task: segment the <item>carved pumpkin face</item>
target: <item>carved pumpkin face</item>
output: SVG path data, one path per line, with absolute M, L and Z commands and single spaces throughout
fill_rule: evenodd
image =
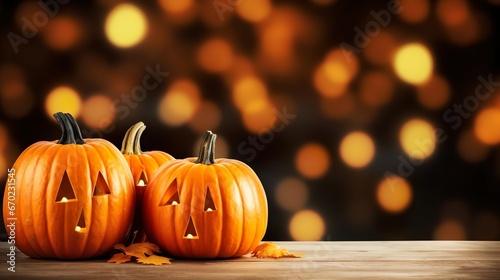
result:
M 123 241 L 131 225 L 133 214 L 135 197 L 132 176 L 125 160 L 119 150 L 111 143 L 102 139 L 82 139 L 78 127 L 71 116 L 58 113 L 57 118 L 63 129 L 63 137 L 58 141 L 51 142 L 45 141 L 37 142 L 26 149 L 16 161 L 13 167 L 16 171 L 15 201 L 16 205 L 16 246 L 24 253 L 35 258 L 82 259 L 98 256 L 112 249 L 113 245 Z M 8 223 L 7 199 L 4 199 L 4 222 Z
M 209 132 L 205 136 L 198 159 L 192 158 L 170 161 L 158 169 L 146 190 L 143 202 L 143 215 L 144 227 L 149 240 L 155 243 L 171 255 L 183 258 L 225 258 L 241 256 L 248 253 L 258 245 L 265 233 L 267 225 L 267 200 L 262 184 L 254 172 L 245 164 L 237 160 L 213 158 L 213 151 L 215 144 L 215 135 Z
M 147 239 L 142 228 L 142 203 L 144 192 L 154 172 L 163 164 L 174 159 L 171 155 L 162 151 L 153 151 L 141 152 L 140 139 L 142 134 L 146 127 L 143 122 L 138 122 L 127 131 L 123 141 L 121 150 L 130 168 L 133 175 L 136 193 L 136 205 L 133 225 L 127 243 L 138 243 L 147 241 Z

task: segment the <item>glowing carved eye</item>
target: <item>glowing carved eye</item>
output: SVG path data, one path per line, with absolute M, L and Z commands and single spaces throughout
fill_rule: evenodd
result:
M 139 186 L 146 186 L 148 181 L 145 174 L 143 173 L 145 172 L 141 172 L 141 175 L 136 185 Z
M 55 201 L 55 202 L 59 202 L 64 203 L 72 201 L 77 201 L 76 196 L 71 183 L 67 174 L 66 171 L 65 171 L 61 180 L 61 181 Z
M 106 195 L 111 193 L 108 185 L 101 172 L 98 172 L 98 177 L 97 175 L 96 183 L 94 187 L 94 191 L 93 196 L 97 196 Z
M 166 191 L 163 197 L 160 201 L 159 207 L 160 206 L 166 206 L 179 205 L 180 203 L 177 184 L 177 179 L 174 179 L 170 185 L 168 186 Z
M 208 212 L 215 211 L 216 209 L 215 205 L 213 201 L 212 196 L 208 187 L 207 185 L 207 187 L 205 201 L 204 208 L 204 212 Z

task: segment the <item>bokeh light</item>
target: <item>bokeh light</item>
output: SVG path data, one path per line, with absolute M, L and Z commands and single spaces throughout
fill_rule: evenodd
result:
M 273 127 L 277 119 L 272 104 L 266 100 L 262 105 L 251 110 L 246 110 L 242 112 L 242 119 L 244 127 L 250 132 L 255 134 L 260 133 L 264 133 L 270 131 Z
M 197 55 L 197 59 L 199 64 L 205 71 L 217 73 L 223 72 L 229 69 L 234 59 L 234 55 L 233 50 L 230 44 L 225 40 L 218 38 L 214 38 L 206 41 L 202 44 L 198 51 Z
M 327 150 L 321 145 L 317 143 L 307 143 L 302 146 L 298 151 L 295 156 L 295 166 L 300 174 L 307 178 L 314 179 L 318 178 L 324 175 L 328 169 L 330 165 L 330 157 Z
M 345 93 L 348 85 L 350 82 L 356 75 L 358 71 L 358 59 L 354 54 L 348 58 L 343 53 L 343 49 L 335 49 L 330 51 L 323 62 L 318 67 L 314 72 L 313 81 L 316 90 L 322 95 L 326 97 L 337 97 Z
M 352 95 L 353 94 L 344 94 L 339 97 L 335 98 L 324 98 L 321 100 L 320 107 L 322 114 L 328 118 L 335 119 L 344 119 L 350 117 L 356 109 L 356 101 Z
M 434 129 L 432 125 L 426 121 L 421 119 L 411 119 L 405 123 L 402 127 L 400 131 L 399 137 L 400 143 L 405 153 L 415 159 L 424 159 L 430 156 L 434 152 L 436 144 L 436 134 Z
M 302 209 L 308 201 L 309 193 L 308 187 L 305 182 L 298 178 L 294 177 L 288 177 L 279 181 L 276 187 L 275 192 L 275 197 L 276 201 L 280 207 L 286 210 L 292 211 L 296 211 Z
M 272 8 L 272 4 L 270 0 L 254 0 L 250 1 L 240 1 L 236 7 L 236 11 L 239 16 L 243 19 L 250 22 L 260 22 L 264 20 L 268 17 L 271 12 Z
M 179 126 L 188 122 L 195 114 L 200 104 L 200 92 L 197 85 L 190 80 L 184 79 L 176 81 L 172 84 L 166 94 L 161 99 L 158 108 L 158 114 L 161 120 L 166 124 L 170 126 Z
M 158 2 L 163 9 L 169 13 L 176 14 L 181 14 L 185 13 L 190 10 L 193 6 L 194 2 L 194 0 L 178 0 L 174 1 L 168 0 L 159 0 Z
M 83 32 L 83 28 L 80 22 L 79 22 L 73 18 L 60 16 L 55 18 L 51 19 L 46 27 L 42 29 L 43 33 L 43 37 L 47 45 L 52 48 L 58 50 L 66 50 L 71 48 L 75 46 L 82 40 Z
M 360 131 L 356 131 L 348 134 L 343 138 L 340 144 L 340 155 L 343 161 L 349 166 L 355 168 L 360 168 L 364 167 L 369 164 L 372 160 L 374 156 L 375 152 L 375 145 L 371 137 L 365 133 Z
M 363 102 L 368 105 L 376 107 L 383 105 L 389 102 L 393 95 L 394 85 L 393 79 L 386 73 L 381 71 L 373 71 L 369 72 L 361 77 L 360 86 L 360 96 Z
M 433 60 L 430 51 L 424 45 L 417 43 L 412 43 L 400 47 L 395 54 L 393 64 L 396 74 L 404 81 L 416 85 L 425 83 L 431 76 L 433 69 Z
M 491 145 L 495 144 L 500 143 L 500 129 L 493 129 L 500 127 L 500 108 L 495 107 L 491 107 L 480 111 L 477 115 L 474 122 L 474 133 L 478 140 L 487 145 Z
M 420 104 L 425 107 L 432 110 L 436 110 L 441 109 L 447 104 L 449 100 L 451 95 L 450 88 L 449 84 L 445 78 L 439 75 L 433 75 L 428 81 L 422 84 L 417 87 L 417 97 Z
M 324 234 L 325 228 L 325 224 L 323 218 L 317 213 L 311 210 L 303 210 L 294 214 L 290 222 L 289 227 L 290 233 L 293 239 L 297 241 L 316 241 L 321 239 Z
M 3 123 L 0 123 L 0 153 L 2 153 L 6 147 L 8 142 L 8 133 L 7 129 Z
M 190 121 L 189 120 L 189 125 L 194 131 L 202 133 L 208 130 L 214 130 L 214 131 L 218 128 L 221 118 L 221 113 L 219 107 L 214 103 L 210 101 L 202 101 L 198 109 Z
M 435 229 L 433 238 L 436 240 L 466 240 L 467 236 L 466 234 L 466 230 L 463 224 L 458 221 L 451 219 L 447 220 L 445 220 L 440 223 Z
M 83 104 L 81 111 L 81 115 L 84 122 L 88 126 L 94 128 L 100 129 L 104 129 L 108 127 L 113 123 L 115 116 L 115 107 L 111 99 L 105 95 L 98 94 L 92 96 L 86 100 Z
M 489 152 L 489 146 L 479 141 L 476 136 L 472 130 L 466 130 L 460 134 L 457 144 L 458 153 L 463 160 L 470 163 L 477 163 L 482 161 L 488 156 Z
M 75 119 L 79 116 L 81 108 L 81 99 L 78 93 L 74 89 L 67 86 L 60 86 L 51 90 L 48 94 L 45 100 L 45 108 L 46 112 L 50 119 L 55 120 L 52 116 L 57 112 L 61 112 L 70 113 Z
M 147 31 L 148 27 L 146 17 L 142 11 L 134 5 L 128 4 L 120 4 L 113 9 L 106 18 L 105 27 L 105 32 L 108 39 L 111 43 L 118 47 L 124 48 L 133 47 L 142 41 Z
M 381 180 L 377 187 L 376 194 L 377 201 L 380 207 L 387 212 L 392 213 L 398 213 L 402 212 L 407 209 L 412 199 L 412 189 L 409 183 L 404 179 L 398 176 L 389 176 Z
M 382 30 L 379 35 L 372 38 L 370 44 L 368 44 L 361 54 L 370 62 L 377 65 L 383 65 L 381 66 L 391 65 L 393 57 L 399 46 L 398 40 L 396 36 L 390 32 Z
M 244 112 L 257 112 L 259 111 L 268 104 L 268 94 L 266 86 L 261 80 L 256 77 L 252 76 L 246 76 L 236 81 L 233 87 L 232 94 L 233 101 L 237 108 Z
M 402 0 L 400 4 L 403 7 L 398 15 L 404 21 L 411 23 L 419 23 L 425 20 L 429 16 L 430 5 L 428 0 L 420 0 L 416 1 L 410 0 Z
M 439 0 L 436 5 L 436 10 L 437 18 L 446 26 L 452 27 L 457 26 L 465 22 L 469 18 L 470 14 L 469 6 L 466 0 Z

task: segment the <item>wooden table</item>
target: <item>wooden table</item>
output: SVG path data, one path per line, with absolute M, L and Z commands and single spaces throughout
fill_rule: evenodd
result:
M 8 244 L 0 242 L 0 279 L 104 279 L 108 280 L 129 279 L 254 279 L 341 279 L 345 278 L 384 279 L 394 278 L 399 279 L 407 277 L 422 279 L 500 279 L 500 241 L 395 241 L 393 242 L 276 242 L 281 246 L 295 252 L 305 254 L 303 259 L 258 259 L 247 256 L 235 259 L 225 260 L 199 261 L 173 260 L 172 265 L 158 266 L 148 266 L 135 263 L 117 264 L 107 263 L 103 260 L 75 261 L 52 261 L 31 259 L 18 251 L 16 257 L 16 273 L 9 272 L 6 265 Z

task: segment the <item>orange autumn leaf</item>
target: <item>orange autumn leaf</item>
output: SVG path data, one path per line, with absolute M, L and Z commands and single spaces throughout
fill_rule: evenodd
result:
M 131 261 L 132 257 L 131 255 L 127 255 L 122 253 L 116 253 L 118 254 L 114 254 L 109 260 L 106 261 L 109 263 L 115 263 L 119 264 Z
M 128 246 L 124 246 L 123 244 L 115 244 L 114 248 L 123 252 L 127 255 L 133 256 L 137 258 L 142 258 L 146 256 L 147 255 L 151 256 L 155 253 L 159 253 L 160 251 L 159 247 L 156 245 L 152 243 L 146 242 L 142 242 L 144 243 L 135 243 Z
M 262 258 L 280 258 L 284 257 L 297 258 L 301 258 L 302 254 L 290 253 L 287 249 L 281 248 L 276 244 L 272 242 L 265 242 L 263 243 L 258 245 L 251 253 L 253 257 Z
M 139 258 L 137 260 L 138 263 L 149 265 L 153 265 L 160 266 L 164 264 L 171 264 L 170 260 L 168 258 L 160 256 L 155 255 L 151 255 L 151 256 Z

